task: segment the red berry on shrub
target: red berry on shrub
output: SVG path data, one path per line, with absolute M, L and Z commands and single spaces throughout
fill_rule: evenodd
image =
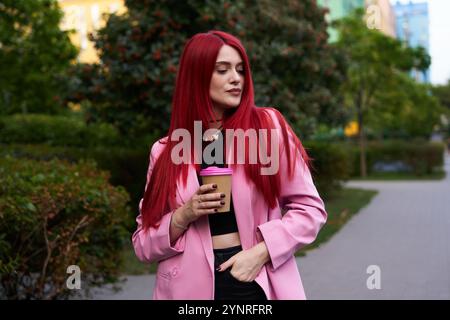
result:
M 161 52 L 159 49 L 153 53 L 153 59 L 156 60 L 160 60 L 161 58 Z

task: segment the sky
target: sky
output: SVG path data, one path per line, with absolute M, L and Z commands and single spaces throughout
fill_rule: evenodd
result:
M 432 60 L 432 64 L 430 70 L 431 82 L 434 84 L 445 84 L 450 77 L 450 0 L 412 0 L 411 2 L 428 2 L 429 18 L 430 23 L 429 26 L 430 53 Z M 407 3 L 411 0 L 400 0 L 401 3 Z M 397 0 L 390 0 L 391 4 L 397 3 Z

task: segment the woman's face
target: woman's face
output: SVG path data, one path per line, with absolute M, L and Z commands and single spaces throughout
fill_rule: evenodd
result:
M 220 118 L 225 110 L 238 107 L 240 103 L 244 84 L 244 67 L 243 62 L 237 50 L 230 46 L 224 45 L 220 50 L 217 58 L 210 85 L 210 94 L 216 114 Z M 231 89 L 239 89 L 235 92 L 230 92 Z

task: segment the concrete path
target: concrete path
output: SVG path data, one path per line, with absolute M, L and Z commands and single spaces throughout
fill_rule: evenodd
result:
M 72 299 L 84 299 L 107 300 L 150 300 L 152 297 L 153 290 L 155 283 L 155 277 L 152 273 L 151 275 L 145 275 L 133 276 L 135 275 L 124 276 L 121 281 L 114 286 L 108 285 L 101 288 L 97 288 L 91 289 L 91 297 L 75 297 Z
M 446 179 L 438 181 L 388 182 L 349 182 L 348 186 L 359 188 L 376 189 L 379 193 L 368 206 L 355 216 L 327 243 L 297 260 L 302 276 L 308 299 L 450 299 L 450 158 L 446 157 L 445 167 L 447 174 Z M 367 278 L 374 280 L 374 270 L 379 267 L 381 289 L 367 289 Z M 376 266 L 371 268 L 367 274 L 368 266 Z
M 349 182 L 348 186 L 357 188 L 376 189 L 379 193 L 366 208 L 356 215 L 327 243 L 297 260 L 308 299 L 450 299 L 450 158 L 447 156 L 445 167 L 447 174 L 446 180 L 436 181 L 391 182 Z M 150 299 L 154 283 L 154 275 L 128 276 L 120 291 L 116 293 L 108 289 L 94 290 L 93 299 Z M 368 290 L 367 281 L 369 276 L 375 288 Z M 381 289 L 376 289 L 379 284 Z

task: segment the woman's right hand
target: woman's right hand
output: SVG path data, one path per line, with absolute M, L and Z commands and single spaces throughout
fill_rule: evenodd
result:
M 225 203 L 224 198 L 226 194 L 216 193 L 211 193 L 217 189 L 217 185 L 213 184 L 206 184 L 201 186 L 191 198 L 184 206 L 183 214 L 185 222 L 190 223 L 196 220 L 202 216 L 208 214 L 212 214 L 217 212 Z

